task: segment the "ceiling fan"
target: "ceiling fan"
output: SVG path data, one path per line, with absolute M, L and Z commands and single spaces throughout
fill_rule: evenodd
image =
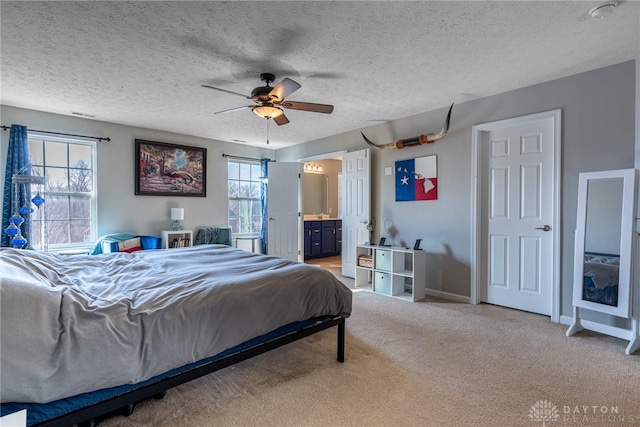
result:
M 300 84 L 288 78 L 284 78 L 278 85 L 272 88 L 269 84 L 275 80 L 275 75 L 270 73 L 263 73 L 259 75 L 262 81 L 266 82 L 266 86 L 260 86 L 253 89 L 250 96 L 208 85 L 202 85 L 202 87 L 219 91 L 239 96 L 253 101 L 256 105 L 248 105 L 216 112 L 215 114 L 225 113 L 239 111 L 248 108 L 252 110 L 256 115 L 268 119 L 273 119 L 279 125 L 283 125 L 290 122 L 284 114 L 283 108 L 289 109 L 322 113 L 329 114 L 334 110 L 332 105 L 293 101 L 286 100 L 285 98 L 300 88 Z

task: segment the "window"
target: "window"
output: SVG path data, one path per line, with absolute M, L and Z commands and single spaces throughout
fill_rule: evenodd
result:
M 29 132 L 29 148 L 33 175 L 47 176 L 48 180 L 44 191 L 45 203 L 32 216 L 32 230 L 31 243 L 35 249 L 59 249 L 76 246 L 87 246 L 96 240 L 96 205 L 95 142 L 87 142 L 40 135 Z M 37 191 L 34 187 L 31 192 Z
M 228 187 L 229 209 L 229 225 L 234 235 L 241 235 L 256 234 L 260 233 L 262 221 L 261 194 L 261 182 L 259 178 L 261 175 L 260 163 L 243 162 L 228 160 Z

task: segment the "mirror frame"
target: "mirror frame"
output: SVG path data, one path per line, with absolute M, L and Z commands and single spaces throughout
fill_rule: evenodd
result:
M 579 173 L 579 180 L 577 206 L 577 219 L 575 240 L 574 259 L 573 304 L 575 306 L 624 318 L 631 318 L 631 306 L 632 264 L 635 237 L 634 226 L 636 203 L 636 192 L 637 172 L 636 168 L 619 170 Z M 584 261 L 587 211 L 587 192 L 589 180 L 599 180 L 608 178 L 623 178 L 623 191 L 621 224 L 618 296 L 618 303 L 617 307 L 590 301 L 582 299 L 584 283 Z

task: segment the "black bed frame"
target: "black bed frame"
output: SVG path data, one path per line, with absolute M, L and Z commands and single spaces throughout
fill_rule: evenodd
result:
M 345 318 L 341 316 L 335 316 L 315 323 L 300 330 L 281 336 L 219 359 L 204 364 L 126 393 L 97 403 L 93 405 L 68 413 L 56 418 L 37 424 L 37 426 L 58 427 L 66 427 L 74 425 L 91 427 L 97 426 L 100 421 L 115 415 L 131 415 L 136 404 L 151 398 L 162 398 L 168 389 L 264 353 L 332 327 L 337 326 L 337 362 L 344 362 L 345 342 Z

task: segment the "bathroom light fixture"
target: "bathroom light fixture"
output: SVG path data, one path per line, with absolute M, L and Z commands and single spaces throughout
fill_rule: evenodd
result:
M 314 173 L 319 173 L 323 171 L 323 169 L 321 165 L 318 165 L 309 163 L 305 163 L 303 168 L 305 172 Z
M 617 2 L 608 2 L 603 4 L 592 9 L 588 12 L 591 17 L 596 18 L 603 19 L 608 16 L 612 14 L 614 10 L 617 5 Z

